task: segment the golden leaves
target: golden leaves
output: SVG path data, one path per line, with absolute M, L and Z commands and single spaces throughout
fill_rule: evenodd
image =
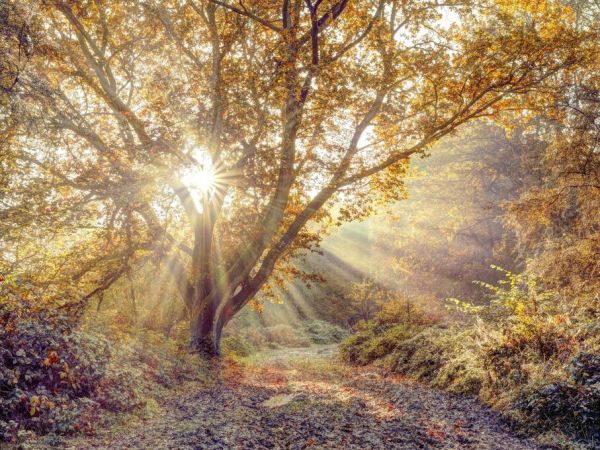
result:
M 170 185 L 187 164 L 184 142 L 189 134 L 211 144 L 211 154 L 232 174 L 214 236 L 225 264 L 237 256 L 249 237 L 262 232 L 277 185 L 282 189 L 274 220 L 279 238 L 307 210 L 312 220 L 292 236 L 283 258 L 297 255 L 298 249 L 315 248 L 322 233 L 336 224 L 368 217 L 376 205 L 406 198 L 405 179 L 410 154 L 423 152 L 465 122 L 481 117 L 497 119 L 505 110 L 527 110 L 550 102 L 537 92 L 579 56 L 578 35 L 568 32 L 568 13 L 552 0 L 492 1 L 487 16 L 479 15 L 478 2 L 444 5 L 461 18 L 452 31 L 439 24 L 445 13 L 436 1 L 395 2 L 393 10 L 365 0 L 350 2 L 340 17 L 326 16 L 317 38 L 319 65 L 312 68 L 311 30 L 310 16 L 305 9 L 292 20 L 290 32 L 280 33 L 255 18 L 279 24 L 281 11 L 270 1 L 245 2 L 253 17 L 216 5 L 213 19 L 185 3 L 164 1 L 163 17 L 135 2 L 116 1 L 107 9 L 73 7 L 84 33 L 48 5 L 49 14 L 33 17 L 45 45 L 43 52 L 30 62 L 30 92 L 20 98 L 28 127 L 20 144 L 23 149 L 42 148 L 44 166 L 66 173 L 68 182 L 58 186 L 50 169 L 40 176 L 45 185 L 35 193 L 41 198 L 39 211 L 49 218 L 64 214 L 74 229 L 105 228 L 106 234 L 71 233 L 66 225 L 57 239 L 71 240 L 70 245 L 62 243 L 52 256 L 78 250 L 85 239 L 104 243 L 90 246 L 94 253 L 105 255 L 122 250 L 127 229 L 132 239 L 153 247 L 159 239 L 148 239 L 159 227 L 181 239 L 194 237 L 194 224 L 184 219 L 185 206 Z M 136 214 L 141 203 L 148 203 L 160 215 L 159 225 L 144 229 L 144 218 Z M 331 199 L 311 212 L 310 202 L 329 183 L 334 187 Z M 320 14 L 332 9 L 334 1 L 321 2 Z M 97 274 L 112 267 L 107 263 L 86 281 L 101 279 Z M 47 200 L 47 192 L 58 193 L 62 203 Z M 36 86 L 36 79 L 46 79 L 50 88 Z M 19 180 L 22 191 L 31 194 L 31 186 Z M 294 181 L 291 187 L 278 182 L 285 177 Z M 295 166 L 284 167 L 288 152 Z M 278 264 L 277 271 L 292 273 L 291 269 Z M 268 235 L 265 246 L 275 243 Z M 373 110 L 374 99 L 383 99 Z

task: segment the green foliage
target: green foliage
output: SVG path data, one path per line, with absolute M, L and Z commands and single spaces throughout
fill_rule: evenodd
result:
M 311 341 L 301 328 L 288 324 L 280 324 L 265 328 L 265 332 L 268 342 L 272 345 L 286 347 L 305 347 L 311 345 Z
M 575 383 L 590 385 L 600 383 L 600 355 L 598 355 L 587 353 L 581 353 L 571 361 L 571 375 Z
M 510 318 L 515 317 L 529 316 L 541 312 L 544 308 L 551 307 L 552 301 L 556 296 L 554 292 L 548 291 L 540 291 L 538 280 L 530 274 L 525 272 L 520 274 L 516 274 L 494 265 L 490 266 L 501 273 L 505 277 L 498 281 L 496 285 L 483 282 L 475 282 L 491 292 L 492 297 L 488 307 L 482 311 L 493 317 L 506 317 Z
M 346 328 L 321 320 L 308 320 L 301 323 L 302 328 L 312 343 L 317 344 L 331 344 L 340 342 L 349 336 L 349 332 Z
M 456 326 L 434 326 L 426 329 L 410 339 L 400 342 L 391 356 L 390 368 L 394 371 L 409 374 L 418 380 L 430 383 L 436 387 L 463 394 L 477 394 L 483 385 L 484 369 L 477 353 L 477 344 L 480 338 L 476 329 L 462 329 Z
M 387 328 L 378 326 L 372 327 L 364 331 L 358 333 L 352 336 L 342 343 L 340 350 L 340 354 L 343 360 L 353 364 L 364 365 L 368 364 L 391 353 L 399 343 L 417 334 L 422 328 L 412 324 L 399 324 Z
M 30 287 L 11 282 L 0 285 L 0 407 L 0 441 L 18 442 L 29 433 L 57 436 L 82 431 L 93 431 L 95 427 L 109 419 L 112 413 L 142 411 L 145 404 L 153 404 L 166 395 L 167 390 L 179 386 L 186 381 L 208 382 L 211 378 L 207 364 L 187 351 L 187 346 L 183 346 L 159 333 L 149 331 L 127 334 L 123 329 L 106 335 L 81 327 L 75 328 L 73 321 L 32 291 Z
M 420 325 L 432 325 L 440 322 L 440 317 L 435 313 L 425 309 L 416 302 L 412 301 L 408 298 L 401 296 L 390 294 L 387 301 L 382 304 L 381 308 L 375 316 L 374 322 L 381 325 L 392 325 L 402 323 L 408 323 Z
M 120 337 L 118 341 L 113 342 L 113 354 L 108 364 L 106 374 L 100 382 L 93 398 L 101 407 L 108 411 L 118 413 L 139 410 L 147 405 L 149 401 L 154 402 L 154 397 L 161 398 L 167 390 L 180 386 L 184 381 L 207 381 L 209 377 L 207 364 L 194 355 L 189 354 L 186 347 L 182 347 L 162 334 L 150 331 L 144 331 L 128 337 Z
M 374 333 L 370 331 L 361 331 L 351 336 L 340 344 L 340 356 L 344 361 L 355 364 L 360 364 L 359 361 L 363 360 L 362 353 L 366 345 L 368 345 L 374 337 Z M 366 364 L 373 361 L 366 361 Z
M 502 274 L 503 278 L 499 279 L 496 284 L 479 281 L 474 282 L 489 293 L 489 301 L 482 305 L 477 305 L 454 298 L 448 299 L 448 309 L 458 311 L 462 313 L 481 316 L 488 320 L 512 320 L 517 317 L 521 320 L 553 307 L 556 294 L 550 291 L 541 291 L 536 278 L 527 272 L 517 274 L 492 264 L 493 269 Z
M 363 280 L 351 283 L 348 295 L 348 298 L 353 308 L 357 311 L 358 315 L 361 319 L 366 321 L 372 319 L 374 315 L 378 312 L 388 296 L 388 292 L 377 285 L 373 279 L 363 279 Z
M 436 322 L 435 318 L 428 315 L 420 308 L 403 299 L 391 297 L 382 307 L 373 320 L 368 322 L 362 321 L 358 323 L 356 327 L 359 331 L 341 344 L 340 349 L 341 358 L 352 364 L 365 365 L 370 363 L 391 353 L 397 345 L 413 337 L 423 330 L 425 325 L 430 325 Z
M 230 355 L 242 357 L 246 357 L 250 355 L 257 350 L 247 341 L 243 339 L 238 336 L 228 336 L 223 338 L 221 344 L 222 350 L 225 354 Z

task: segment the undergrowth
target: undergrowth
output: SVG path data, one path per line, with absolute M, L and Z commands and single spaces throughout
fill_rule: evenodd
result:
M 600 445 L 600 343 L 599 322 L 600 300 L 598 296 L 588 299 L 586 309 L 572 308 L 559 296 L 551 292 L 541 292 L 534 281 L 524 276 L 505 272 L 506 279 L 497 286 L 486 285 L 492 294 L 487 306 L 479 306 L 453 301 L 453 306 L 472 318 L 461 324 L 428 323 L 399 316 L 393 321 L 379 317 L 360 327 L 358 331 L 341 345 L 341 357 L 348 362 L 361 365 L 376 363 L 390 371 L 405 374 L 415 379 L 454 393 L 477 396 L 485 403 L 503 412 L 508 418 L 528 432 L 539 433 L 541 440 L 548 439 L 548 432 L 554 432 L 554 436 L 566 436 L 592 447 Z
M 290 324 L 280 324 L 269 326 L 252 326 L 227 329 L 222 344 L 224 353 L 239 356 L 247 356 L 262 349 L 294 348 L 307 347 L 315 344 L 318 345 L 339 343 L 350 335 L 349 331 L 337 325 L 322 320 L 308 320 Z
M 0 420 L 0 443 L 19 444 L 40 438 L 49 446 L 55 445 L 66 435 L 82 433 L 93 434 L 98 430 L 126 420 L 144 417 L 160 408 L 160 404 L 188 383 L 212 384 L 219 375 L 210 363 L 191 353 L 188 346 L 189 339 L 186 325 L 183 321 L 172 326 L 167 333 L 147 327 L 123 313 L 119 306 L 104 308 L 100 315 L 93 307 L 80 316 L 72 316 L 69 310 L 51 302 L 29 285 L 5 279 L 0 285 Z M 347 330 L 323 321 L 315 320 L 290 324 L 229 330 L 221 343 L 227 364 L 237 364 L 239 358 L 248 356 L 264 348 L 298 347 L 339 342 L 349 335 Z
M 209 382 L 211 376 L 207 364 L 181 347 L 177 342 L 154 332 L 131 333 L 114 330 L 106 334 L 79 325 L 60 308 L 45 303 L 44 298 L 30 289 L 4 283 L 0 288 L 0 423 L 0 442 L 15 444 L 37 436 L 44 436 L 49 446 L 61 436 L 76 433 L 92 433 L 124 414 L 145 414 L 169 395 L 169 391 L 188 381 Z

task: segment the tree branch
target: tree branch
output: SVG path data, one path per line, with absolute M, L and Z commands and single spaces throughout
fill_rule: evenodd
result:
M 250 12 L 244 8 L 238 8 L 225 2 L 218 0 L 207 0 L 214 4 L 222 7 L 238 14 L 246 17 L 280 34 L 283 30 L 267 20 L 263 19 L 256 15 Z

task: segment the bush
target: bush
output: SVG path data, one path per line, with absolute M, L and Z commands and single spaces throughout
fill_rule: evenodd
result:
M 227 354 L 242 357 L 246 357 L 250 355 L 256 351 L 255 348 L 246 341 L 238 336 L 229 336 L 222 339 L 222 348 L 224 353 Z
M 600 385 L 580 385 L 564 382 L 557 382 L 542 387 L 536 390 L 515 406 L 526 412 L 528 416 L 535 419 L 535 424 L 542 427 L 551 428 L 558 425 L 562 430 L 586 439 L 600 441 Z
M 372 327 L 353 336 L 343 342 L 340 348 L 340 354 L 343 360 L 353 364 L 364 365 L 368 364 L 391 353 L 401 342 L 417 334 L 422 329 L 419 326 L 410 324 L 399 324 L 390 328 L 378 327 Z
M 559 424 L 562 430 L 584 439 L 600 442 L 600 383 L 598 379 L 600 372 L 600 355 L 582 353 L 575 357 L 570 363 L 571 380 L 564 382 L 558 382 L 544 385 L 525 396 L 516 404 L 516 408 L 526 412 L 530 418 L 535 419 L 535 424 L 539 427 L 549 428 Z
M 339 343 L 350 335 L 348 330 L 337 325 L 321 320 L 310 320 L 308 321 L 301 322 L 302 327 L 311 342 L 315 344 L 330 344 Z
M 440 318 L 435 314 L 425 310 L 417 304 L 405 298 L 400 297 L 393 298 L 382 304 L 380 311 L 375 315 L 374 322 L 383 325 L 392 325 L 402 323 L 409 323 L 421 325 L 433 325 L 439 322 Z M 427 298 L 422 298 L 421 301 L 425 303 L 434 304 L 435 299 Z
M 265 328 L 265 332 L 267 337 L 267 341 L 271 344 L 275 344 L 276 346 L 291 347 L 293 348 L 298 347 L 306 347 L 311 345 L 311 342 L 308 336 L 304 333 L 302 329 L 288 324 L 280 324 Z
M 69 319 L 53 310 L 40 308 L 40 299 L 23 297 L 2 287 L 0 293 L 0 340 L 2 344 L 0 351 L 0 438 L 13 442 L 21 430 L 29 430 L 39 433 L 65 434 L 88 426 L 84 419 L 87 404 L 79 400 L 91 396 L 105 373 L 110 352 L 108 342 L 99 336 L 73 331 Z
M 340 357 L 345 361 L 351 364 L 361 364 L 358 362 L 364 358 L 361 357 L 364 348 L 373 338 L 375 334 L 371 331 L 362 331 L 351 336 L 344 341 L 340 346 Z
M 431 328 L 426 330 L 403 342 L 399 343 L 394 352 L 392 362 L 392 370 L 401 373 L 409 373 L 419 380 L 426 381 L 432 381 L 436 375 L 448 359 L 448 343 L 442 338 L 446 336 L 441 329 L 435 328 Z
M 257 349 L 269 347 L 268 346 L 267 336 L 264 327 L 248 327 L 232 332 L 227 329 L 225 340 L 229 337 L 235 337 L 245 342 L 253 348 Z
M 178 343 L 156 332 L 108 333 L 111 341 L 99 334 L 88 330 L 74 328 L 74 321 L 27 288 L 19 285 L 12 286 L 0 285 L 0 421 L 0 441 L 17 442 L 28 433 L 62 435 L 80 431 L 92 431 L 95 425 L 110 417 L 106 412 L 116 413 L 135 410 L 166 395 L 166 389 L 179 385 L 186 380 L 210 382 L 208 364 L 180 347 Z
M 114 349 L 105 374 L 92 398 L 104 409 L 111 412 L 128 412 L 141 409 L 149 403 L 156 403 L 155 398 L 161 398 L 166 394 L 167 390 L 180 385 L 185 381 L 195 381 L 208 382 L 210 377 L 208 364 L 197 355 L 188 353 L 187 345 L 181 346 L 175 341 L 166 337 L 162 333 L 143 330 L 129 336 L 121 336 L 113 345 Z
M 579 384 L 593 385 L 594 384 L 600 383 L 600 355 L 583 352 L 576 356 L 571 363 L 571 375 L 574 381 Z
M 113 412 L 128 412 L 145 405 L 145 402 L 140 392 L 140 375 L 137 371 L 127 368 L 111 368 L 105 377 L 99 383 L 94 396 L 95 401 L 104 409 Z

